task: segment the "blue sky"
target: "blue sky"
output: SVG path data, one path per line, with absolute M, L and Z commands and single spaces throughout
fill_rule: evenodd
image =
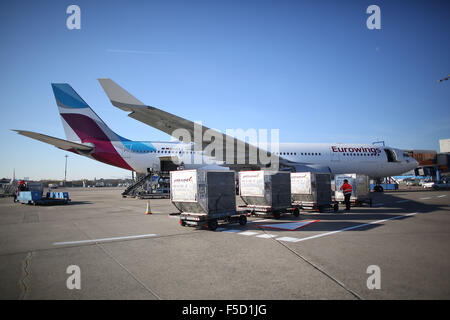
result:
M 0 53 L 0 86 L 2 101 L 0 108 L 0 177 L 11 177 L 14 168 L 18 177 L 63 179 L 64 175 L 64 151 L 16 134 L 8 129 L 24 129 L 64 138 L 64 133 L 51 88 L 50 82 L 68 82 L 111 128 L 124 137 L 135 140 L 170 140 L 169 136 L 127 117 L 126 113 L 111 105 L 96 79 L 106 77 L 112 78 L 144 102 L 191 120 L 201 120 L 207 126 L 222 130 L 242 128 L 280 129 L 280 142 L 345 142 L 368 143 L 384 139 L 388 145 L 402 148 L 439 150 L 439 139 L 450 138 L 450 81 L 436 82 L 450 73 L 450 3 L 446 1 L 269 1 L 263 0 L 217 1 L 48 1 L 2 1 L 0 11 L 0 30 L 2 42 Z M 68 179 L 130 176 L 129 172 L 69 153 Z M 76 3 L 81 9 L 81 30 L 68 30 L 66 26 L 66 7 Z M 381 30 L 369 30 L 366 26 L 366 7 L 376 3 L 381 9 Z

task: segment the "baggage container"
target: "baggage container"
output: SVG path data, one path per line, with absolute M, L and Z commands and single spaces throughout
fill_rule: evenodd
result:
M 338 204 L 332 201 L 331 179 L 331 175 L 326 173 L 300 172 L 290 172 L 291 186 L 291 194 L 292 204 L 294 207 L 294 216 L 298 216 L 298 209 L 318 210 L 321 212 L 328 208 L 333 208 L 336 213 L 338 210 Z
M 170 197 L 173 204 L 180 212 L 180 224 L 183 226 L 189 225 L 196 226 L 201 226 L 205 225 L 212 230 L 216 230 L 219 220 L 230 222 L 237 221 L 242 225 L 246 224 L 246 216 L 238 213 L 236 209 L 235 180 L 235 175 L 233 171 L 213 170 L 181 170 L 170 172 Z
M 364 203 L 369 204 L 369 206 L 372 206 L 372 200 L 370 197 L 370 184 L 369 177 L 365 175 L 356 174 L 352 173 L 353 174 L 341 174 L 335 176 L 335 202 L 344 202 L 344 197 L 343 192 L 339 189 L 343 184 L 346 178 L 352 187 L 352 192 L 351 196 L 350 201 L 353 205 L 358 206 L 362 205 Z
M 246 204 L 245 208 L 253 214 L 268 214 L 272 215 L 276 218 L 278 218 L 282 212 L 287 212 L 291 207 L 291 195 L 290 176 L 289 172 L 281 172 L 273 173 L 262 171 L 243 171 L 239 172 L 239 195 Z

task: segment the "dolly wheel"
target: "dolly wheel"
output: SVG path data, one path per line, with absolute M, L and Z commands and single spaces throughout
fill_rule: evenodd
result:
M 334 212 L 337 213 L 339 209 L 339 206 L 336 202 L 333 207 Z
M 247 217 L 244 215 L 240 215 L 239 218 L 239 224 L 243 226 L 246 225 L 247 221 Z
M 208 222 L 208 229 L 212 231 L 215 231 L 216 230 L 218 226 L 218 222 L 217 219 L 213 219 L 209 221 Z
M 293 212 L 294 217 L 299 217 L 300 213 L 299 209 L 297 208 L 295 208 Z
M 281 215 L 280 213 L 281 212 L 277 210 L 273 212 L 273 215 L 275 219 L 279 219 Z

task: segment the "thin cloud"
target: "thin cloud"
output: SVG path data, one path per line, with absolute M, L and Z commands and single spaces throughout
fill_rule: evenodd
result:
M 110 53 L 118 53 L 137 54 L 169 54 L 172 52 L 156 51 L 133 50 L 115 49 L 107 49 L 106 51 Z

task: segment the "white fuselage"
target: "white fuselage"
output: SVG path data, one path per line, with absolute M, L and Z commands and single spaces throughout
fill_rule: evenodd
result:
M 277 149 L 270 149 L 279 157 L 296 163 L 318 165 L 330 168 L 332 174 L 351 173 L 364 174 L 374 178 L 398 175 L 416 168 L 417 162 L 406 154 L 402 150 L 366 144 L 311 143 L 280 143 Z M 178 142 L 139 142 L 139 144 L 147 147 L 141 148 L 132 146 L 124 147 L 122 143 L 112 143 L 122 157 L 136 172 L 143 173 L 150 171 L 159 171 L 161 160 L 170 160 L 183 164 L 184 168 L 189 169 L 201 168 L 210 165 L 220 166 L 224 164 L 206 156 L 200 151 L 195 151 L 192 144 L 185 144 Z

